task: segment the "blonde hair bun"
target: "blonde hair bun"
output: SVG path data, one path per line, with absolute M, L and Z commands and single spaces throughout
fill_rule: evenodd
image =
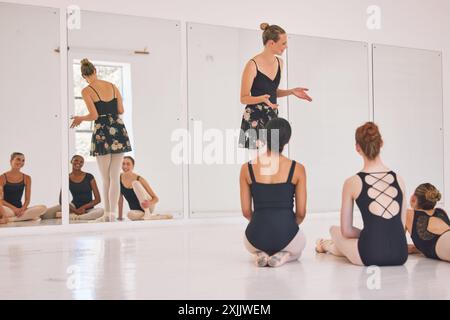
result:
M 433 202 L 435 202 L 435 203 L 441 200 L 441 194 L 437 189 L 433 188 L 434 189 L 430 189 L 425 192 L 425 196 L 426 200 Z
M 269 28 L 270 25 L 267 23 L 265 22 L 260 24 L 260 29 L 264 31 Z

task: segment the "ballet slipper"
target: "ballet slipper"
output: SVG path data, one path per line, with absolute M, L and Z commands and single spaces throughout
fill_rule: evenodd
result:
M 332 240 L 328 240 L 321 238 L 316 240 L 316 245 L 315 249 L 317 253 L 327 253 L 327 249 L 326 251 L 325 246 L 332 244 L 333 242 Z
M 69 220 L 77 220 L 79 219 L 78 215 L 74 213 L 70 213 L 69 216 Z
M 288 257 L 290 254 L 291 253 L 285 251 L 281 251 L 269 257 L 268 261 L 268 265 L 271 267 L 277 267 L 281 266 L 286 262 Z
M 170 214 L 161 214 L 149 213 L 145 213 L 143 217 L 143 220 L 162 220 L 171 219 L 174 217 Z
M 322 238 L 318 239 L 316 241 L 315 251 L 318 253 L 325 253 L 327 252 L 323 249 L 322 245 L 325 240 Z
M 260 267 L 264 267 L 267 266 L 269 257 L 265 252 L 259 251 L 254 254 L 255 260 L 255 262 L 256 266 Z

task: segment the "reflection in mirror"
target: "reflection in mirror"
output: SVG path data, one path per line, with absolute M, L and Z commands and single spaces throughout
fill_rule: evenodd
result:
M 83 114 L 72 117 L 71 128 L 81 128 L 76 134 L 76 140 L 81 142 L 75 144 L 81 153 L 86 153 L 85 144 L 90 145 L 89 156 L 94 157 L 100 171 L 103 188 L 103 204 L 106 212 L 102 217 L 98 217 L 94 214 L 89 214 L 84 211 L 91 208 L 100 201 L 94 177 L 81 171 L 81 166 L 85 160 L 75 156 L 72 160 L 73 170 L 69 182 L 71 186 L 71 191 L 77 189 L 81 193 L 89 194 L 89 197 L 81 201 L 79 193 L 73 194 L 72 210 L 74 220 L 89 220 L 102 219 L 106 221 L 111 221 L 117 211 L 117 206 L 120 194 L 120 186 L 119 177 L 124 153 L 132 151 L 129 136 L 124 123 L 120 115 L 124 113 L 123 100 L 119 88 L 109 80 L 119 69 L 109 66 L 103 69 L 103 80 L 93 63 L 85 58 L 81 60 L 80 70 L 81 76 L 87 84 L 82 90 L 75 85 L 81 81 L 74 81 L 75 87 L 80 94 L 75 93 L 75 99 L 81 96 L 85 106 L 84 111 L 80 105 L 77 111 Z M 92 194 L 97 190 L 97 200 L 91 200 Z M 89 133 L 91 137 L 90 144 L 88 138 L 84 133 Z M 90 218 L 86 219 L 85 214 Z
M 104 209 L 96 206 L 101 202 L 100 193 L 95 179 L 93 175 L 82 170 L 86 159 L 80 155 L 76 155 L 72 157 L 71 162 L 72 169 L 69 175 L 69 188 L 72 200 L 69 204 L 69 208 L 70 212 L 69 217 L 71 222 L 77 221 L 82 222 L 92 221 L 103 217 L 104 213 Z M 56 216 L 57 217 L 61 215 L 61 194 L 60 197 L 59 204 L 48 209 L 46 214 L 50 217 Z
M 0 134 L 3 138 L 0 150 L 0 222 L 2 227 L 51 225 L 62 223 L 60 218 L 46 216 L 46 206 L 54 200 L 61 187 L 60 173 L 61 169 L 60 83 L 59 28 L 59 13 L 57 9 L 14 4 L 0 3 L 0 42 L 8 45 L 2 45 L 0 64 L 0 94 L 2 98 L 0 105 L 2 124 L 0 128 Z
M 145 178 L 134 172 L 135 161 L 133 157 L 127 156 L 123 158 L 122 169 L 123 172 L 120 177 L 120 185 L 121 195 L 119 201 L 119 220 L 123 220 L 123 205 L 124 199 L 126 200 L 130 209 L 127 215 L 129 220 L 155 220 L 170 219 L 174 216 L 167 214 L 156 213 L 155 210 L 156 205 L 159 199 Z
M 93 177 L 99 193 L 98 199 L 94 186 L 85 181 L 83 191 L 90 195 L 80 207 L 74 201 L 70 217 L 70 223 L 169 219 L 182 214 L 182 165 L 174 163 L 171 157 L 172 147 L 171 137 L 174 131 L 180 127 L 180 33 L 179 23 L 174 21 L 83 11 L 81 11 L 81 29 L 68 30 L 68 60 L 70 64 L 68 76 L 70 125 L 69 146 L 70 154 L 84 157 L 83 170 L 77 174 L 73 162 L 69 185 L 80 187 L 88 173 Z M 96 214 L 89 214 L 89 221 L 80 217 L 94 207 Z M 137 166 L 136 171 L 131 163 L 135 158 Z M 103 209 L 103 214 L 98 218 L 99 207 Z M 72 199 L 76 196 L 71 187 Z

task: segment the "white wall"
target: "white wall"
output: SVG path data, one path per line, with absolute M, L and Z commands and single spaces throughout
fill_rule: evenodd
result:
M 180 0 L 174 1 L 149 0 L 145 1 L 131 0 L 126 2 L 117 0 L 109 1 L 104 0 L 90 1 L 85 0 L 73 1 L 36 0 L 32 1 L 12 1 L 10 2 L 52 6 L 63 8 L 76 2 L 82 9 L 180 20 L 246 28 L 257 28 L 259 24 L 264 21 L 281 25 L 290 33 L 384 44 L 443 51 L 444 113 L 445 141 L 449 141 L 450 135 L 450 42 L 448 36 L 450 29 L 450 2 L 446 0 L 432 0 L 428 1 L 414 0 L 379 0 L 375 2 L 371 0 L 317 0 L 313 2 L 304 0 L 280 0 L 276 2 L 265 0 L 240 1 L 236 0 L 222 1 Z M 366 27 L 367 7 L 374 4 L 379 5 L 382 11 L 382 24 L 380 30 L 370 30 Z M 450 181 L 450 163 L 445 161 L 445 176 L 446 186 Z M 450 157 L 450 145 L 445 143 L 445 159 Z M 450 188 L 446 189 L 446 199 L 450 196 Z

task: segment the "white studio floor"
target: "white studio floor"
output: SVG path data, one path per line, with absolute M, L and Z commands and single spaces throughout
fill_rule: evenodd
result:
M 315 239 L 326 234 L 330 225 L 338 221 L 338 215 L 309 215 L 303 228 L 309 242 L 300 261 L 288 264 L 279 268 L 257 268 L 242 245 L 242 236 L 247 222 L 242 218 L 223 218 L 170 221 L 149 221 L 149 226 L 132 229 L 95 232 L 84 232 L 4 237 L 0 243 L 0 300 L 9 299 L 213 299 L 408 299 L 450 299 L 450 263 L 435 261 L 416 255 L 411 256 L 404 267 L 381 267 L 380 289 L 368 289 L 367 282 L 371 274 L 367 274 L 367 268 L 349 265 L 344 258 L 316 254 L 314 250 Z

